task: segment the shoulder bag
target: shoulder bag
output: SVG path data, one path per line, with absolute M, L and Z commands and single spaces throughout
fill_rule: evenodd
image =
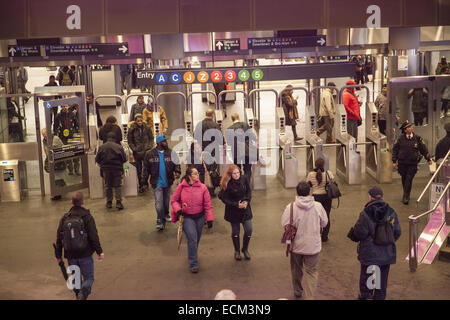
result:
M 329 178 L 328 171 L 326 171 L 326 182 L 325 189 L 329 198 L 332 199 L 338 198 L 338 204 L 337 209 L 339 206 L 340 202 L 339 198 L 342 195 L 339 189 L 338 184 L 334 181 L 328 181 Z
M 214 187 L 212 183 L 211 176 L 209 172 L 206 167 L 205 163 L 203 161 L 203 165 L 205 172 L 205 184 L 208 188 L 212 188 Z
M 297 229 L 293 224 L 293 203 L 294 205 L 293 201 L 290 206 L 290 220 L 289 224 L 285 226 L 285 230 L 283 235 L 282 238 L 281 243 L 283 243 L 287 244 L 286 251 L 286 256 L 288 257 L 290 252 L 292 252 L 292 241 L 294 240 L 297 230 Z

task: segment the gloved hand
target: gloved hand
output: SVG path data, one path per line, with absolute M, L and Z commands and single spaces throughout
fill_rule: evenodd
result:
M 213 227 L 213 221 L 207 221 L 208 230 L 209 229 Z

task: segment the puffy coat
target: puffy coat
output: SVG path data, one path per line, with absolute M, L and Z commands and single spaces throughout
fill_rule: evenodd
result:
M 88 234 L 88 238 L 89 246 L 82 252 L 64 252 L 64 257 L 68 259 L 79 259 L 91 256 L 95 252 L 99 255 L 104 252 L 101 247 L 95 221 L 89 210 L 82 207 L 77 206 L 73 206 L 68 213 L 64 215 L 59 224 L 57 232 L 57 236 L 55 254 L 56 258 L 62 258 L 63 242 L 63 232 L 64 222 L 68 215 L 77 216 L 82 217 L 86 230 Z
M 381 246 L 374 244 L 375 228 L 377 223 L 380 223 L 386 220 L 388 216 L 394 218 L 393 232 L 395 241 L 397 241 L 401 234 L 401 229 L 398 217 L 394 209 L 390 207 L 387 203 L 382 200 L 373 200 L 366 204 L 364 209 L 360 214 L 359 218 L 353 228 L 353 235 L 354 239 L 359 241 L 357 252 L 358 252 L 358 259 L 362 265 L 381 265 L 396 264 L 396 244 Z
M 123 165 L 127 160 L 126 155 L 122 146 L 118 144 L 113 140 L 109 140 L 109 141 L 99 147 L 97 155 L 95 160 L 100 166 L 102 170 L 110 170 L 114 169 L 123 173 Z
M 195 128 L 194 133 L 194 138 L 198 141 L 202 141 L 201 146 L 202 144 L 202 150 L 204 151 L 207 146 L 215 142 L 215 136 L 211 137 L 211 140 L 204 140 L 205 133 L 210 129 L 215 129 L 219 131 L 222 136 L 221 128 L 214 120 L 209 118 L 205 118 L 205 119 L 198 123 Z M 223 135 L 220 140 L 223 140 L 218 142 L 222 146 L 225 142 Z M 210 155 L 214 156 L 214 150 Z
M 148 180 L 150 175 L 150 183 L 154 189 L 156 188 L 158 183 L 159 173 L 160 159 L 158 154 L 158 150 L 155 148 L 146 152 L 143 163 L 143 173 L 142 182 L 144 185 L 148 185 Z M 179 159 L 176 153 L 171 150 L 172 149 L 164 150 L 164 160 L 168 185 L 169 186 L 173 185 L 174 179 L 174 171 L 181 175 L 181 169 L 179 163 Z
M 248 180 L 245 176 L 241 176 L 239 180 L 231 179 L 228 183 L 226 190 L 221 190 L 218 196 L 222 201 L 225 205 L 225 220 L 232 223 L 243 222 L 252 219 L 252 212 L 250 203 L 251 197 L 251 189 Z M 244 200 L 248 202 L 248 205 L 246 209 L 239 208 L 239 201 L 244 201 Z
M 149 127 L 143 122 L 142 127 L 139 127 L 136 123 L 132 123 L 128 131 L 128 144 L 132 150 L 134 156 L 137 160 L 141 160 L 145 157 L 146 152 L 152 149 L 154 141 L 154 137 Z
M 355 95 L 353 91 L 346 89 L 343 94 L 343 103 L 347 113 L 347 118 L 353 120 L 359 120 L 361 119 L 360 112 L 360 107 L 359 102 L 356 95 Z
M 196 181 L 193 185 L 189 185 L 184 178 L 181 183 L 176 188 L 170 200 L 172 208 L 171 216 L 174 223 L 178 220 L 178 213 L 181 209 L 188 216 L 205 212 L 207 221 L 214 221 L 214 216 L 211 198 L 207 187 L 199 181 Z
M 282 94 L 282 106 L 284 110 L 285 116 L 285 121 L 286 125 L 294 125 L 296 124 L 296 120 L 299 119 L 299 116 L 297 108 L 297 101 L 289 94 L 285 91 Z
M 149 126 L 151 130 L 153 135 L 155 135 L 154 129 L 153 116 L 153 106 L 147 104 L 146 108 L 143 109 L 142 113 L 144 122 Z M 168 122 L 166 114 L 164 110 L 161 106 L 159 106 L 160 122 L 160 133 L 164 133 L 168 128 Z
M 292 244 L 292 249 L 294 253 L 308 255 L 313 255 L 319 253 L 321 250 L 321 241 L 320 228 L 324 228 L 327 224 L 328 220 L 326 212 L 322 205 L 318 202 L 316 202 L 312 196 L 297 196 L 294 203 L 293 210 L 293 224 L 297 229 L 296 235 Z M 282 216 L 281 223 L 284 228 L 290 221 L 290 203 L 286 207 Z
M 103 143 L 106 143 L 107 141 L 107 136 L 109 132 L 113 132 L 115 134 L 115 138 L 114 140 L 117 144 L 121 144 L 122 138 L 123 140 L 122 132 L 121 128 L 117 125 L 113 125 L 105 124 L 105 126 L 101 127 L 99 133 L 99 139 L 103 141 Z

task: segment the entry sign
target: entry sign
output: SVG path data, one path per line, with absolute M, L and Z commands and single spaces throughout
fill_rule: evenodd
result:
M 9 57 L 21 57 L 36 56 L 40 56 L 40 46 L 33 45 L 35 46 L 8 46 L 8 53 Z
M 215 51 L 225 51 L 240 50 L 240 40 L 239 38 L 236 38 L 232 39 L 219 39 L 215 40 Z
M 46 55 L 49 56 L 81 55 L 128 55 L 128 43 L 92 43 L 90 44 L 71 44 L 49 45 L 45 46 Z

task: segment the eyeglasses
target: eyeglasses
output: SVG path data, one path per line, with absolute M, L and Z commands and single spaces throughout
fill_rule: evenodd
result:
M 190 174 L 192 175 L 190 176 L 199 175 L 199 173 L 198 172 L 194 172 Z

